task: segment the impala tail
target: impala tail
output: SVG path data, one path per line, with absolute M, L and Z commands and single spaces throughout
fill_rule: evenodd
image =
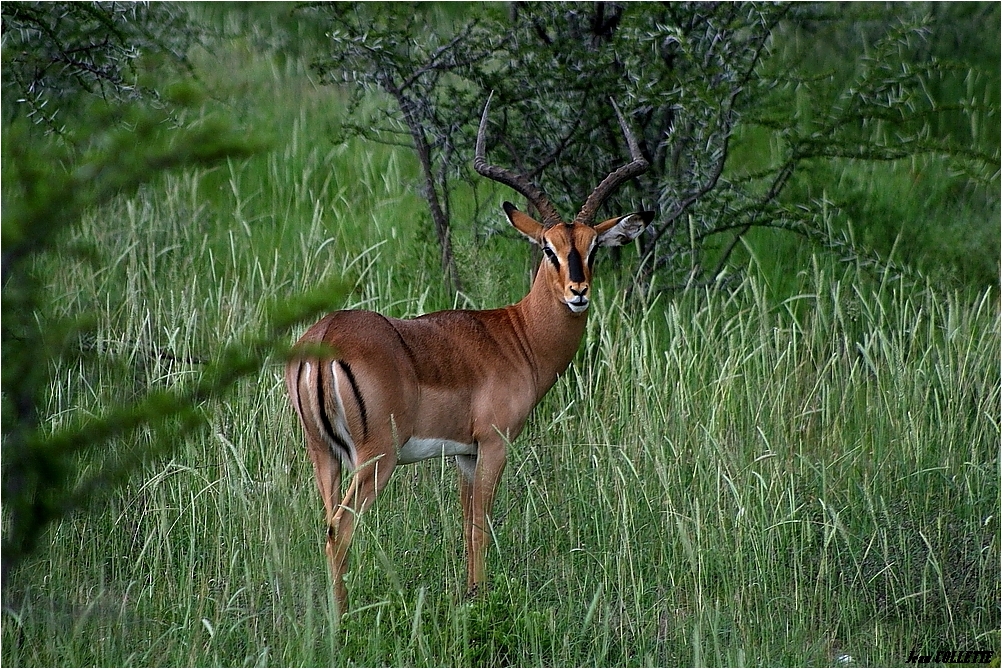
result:
M 309 440 L 314 444 L 325 444 L 346 470 L 353 471 L 357 465 L 357 451 L 349 427 L 344 398 L 346 388 L 356 407 L 363 425 L 367 430 L 367 420 L 364 402 L 359 392 L 356 380 L 350 366 L 342 360 L 302 357 L 287 367 L 286 382 L 288 392 Z

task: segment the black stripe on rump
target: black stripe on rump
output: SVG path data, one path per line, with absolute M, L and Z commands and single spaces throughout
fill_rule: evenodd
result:
M 326 410 L 326 402 L 324 392 L 325 383 L 323 377 L 323 369 L 328 366 L 323 364 L 318 364 L 317 377 L 317 398 L 319 415 L 323 429 L 330 442 L 342 449 L 343 453 L 342 462 L 351 462 L 351 452 L 348 446 L 340 435 L 334 431 Z
M 581 256 L 576 247 L 572 246 L 568 255 L 568 270 L 570 282 L 581 283 L 585 281 Z
M 304 362 L 301 358 L 297 368 L 295 390 L 296 407 L 301 421 L 305 424 L 306 418 L 303 408 L 302 399 L 301 384 Z
M 368 440 L 368 435 L 367 412 L 365 403 L 360 393 L 356 379 L 348 363 L 342 360 L 338 360 L 338 363 L 348 380 L 355 398 L 361 417 L 363 432 L 363 439 Z

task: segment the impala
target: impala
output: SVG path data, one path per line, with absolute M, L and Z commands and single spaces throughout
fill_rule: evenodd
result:
M 296 344 L 303 351 L 290 359 L 285 376 L 289 396 L 302 424 L 326 514 L 326 550 L 339 612 L 346 612 L 347 594 L 344 578 L 349 547 L 358 516 L 371 506 L 397 466 L 435 457 L 453 456 L 458 469 L 467 562 L 467 588 L 472 595 L 485 581 L 485 554 L 489 537 L 489 518 L 506 460 L 506 445 L 519 435 L 530 413 L 571 362 L 584 332 L 591 293 L 591 273 L 597 247 L 621 245 L 635 238 L 653 220 L 653 212 L 634 213 L 592 224 L 600 206 L 616 188 L 649 167 L 617 106 L 616 113 L 630 149 L 632 162 L 610 173 L 590 194 L 572 223 L 564 223 L 543 192 L 524 176 L 486 163 L 484 137 L 490 103 L 488 98 L 479 127 L 473 168 L 481 175 L 508 186 L 527 198 L 540 214 L 542 224 L 506 201 L 502 207 L 511 224 L 545 253 L 528 294 L 516 304 L 493 310 L 446 310 L 410 319 L 397 319 L 362 310 L 339 311 L 326 316 L 310 328 Z M 343 497 L 339 494 L 342 468 L 354 474 Z

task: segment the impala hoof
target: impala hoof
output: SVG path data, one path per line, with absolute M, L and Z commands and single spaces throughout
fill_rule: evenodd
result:
M 465 597 L 466 600 L 472 600 L 485 597 L 489 589 L 487 583 L 480 583 L 472 586 L 467 589 Z

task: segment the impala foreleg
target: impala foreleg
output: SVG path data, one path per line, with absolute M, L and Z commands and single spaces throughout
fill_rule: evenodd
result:
M 506 451 L 504 441 L 496 434 L 491 439 L 480 442 L 477 456 L 461 456 L 456 459 L 460 474 L 460 494 L 464 517 L 464 534 L 467 557 L 467 595 L 474 595 L 487 582 L 486 571 L 486 551 L 491 538 L 490 515 L 506 461 Z

